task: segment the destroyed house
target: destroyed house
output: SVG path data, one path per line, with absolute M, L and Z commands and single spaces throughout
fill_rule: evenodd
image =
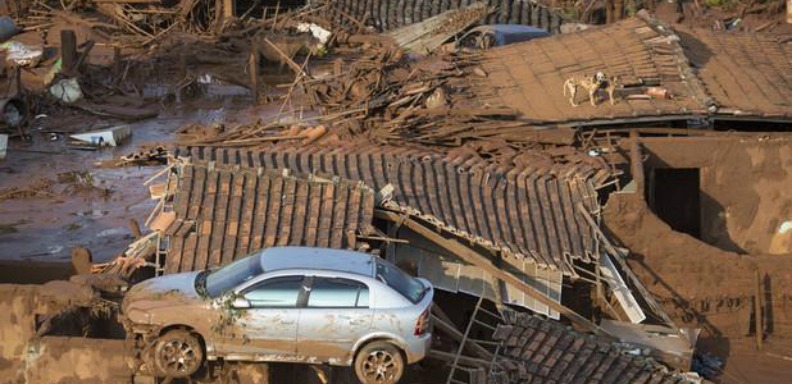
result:
M 580 127 L 650 124 L 682 124 L 705 125 L 720 121 L 790 121 L 792 112 L 792 50 L 777 37 L 758 33 L 731 33 L 705 30 L 677 31 L 642 11 L 636 17 L 575 33 L 555 36 L 493 49 L 482 54 L 477 69 L 486 73 L 486 77 L 470 76 L 471 88 L 478 96 L 480 104 L 512 108 L 520 119 L 540 125 Z M 599 70 L 611 80 L 618 77 L 613 106 L 608 99 L 607 92 L 599 91 L 595 106 L 591 105 L 587 90 L 581 86 L 577 87 L 576 107 L 571 105 L 567 82 L 581 84 L 576 79 L 592 80 Z
M 188 229 L 171 226 L 167 233 L 173 237 L 168 258 L 176 260 L 168 263 L 170 272 L 206 267 L 206 253 L 210 252 L 209 265 L 223 264 L 258 248 L 274 245 L 292 244 L 354 248 L 357 244 L 352 232 L 365 239 L 374 206 L 403 214 L 419 221 L 489 255 L 499 257 L 538 289 L 560 303 L 562 279 L 578 276 L 577 263 L 591 264 L 597 260 L 595 234 L 581 211 L 595 214 L 599 209 L 596 189 L 609 179 L 609 171 L 582 164 L 575 164 L 501 169 L 481 159 L 461 157 L 451 158 L 394 147 L 382 147 L 349 152 L 314 146 L 301 149 L 251 150 L 205 147 L 181 147 L 176 152 L 177 157 L 190 158 L 179 174 L 174 203 L 177 219 L 193 226 Z M 494 298 L 501 291 L 504 302 L 526 306 L 555 317 L 556 313 L 512 287 L 500 288 L 493 277 L 452 257 L 450 253 L 426 244 L 416 248 L 400 243 L 394 247 L 394 261 L 412 263 L 440 289 Z M 301 194 L 299 188 L 262 189 L 261 172 L 313 175 L 313 179 L 292 182 L 307 184 Z M 308 205 L 312 198 L 322 200 L 302 210 L 302 215 L 310 215 L 298 221 L 283 220 L 283 208 L 249 200 L 272 201 L 279 193 L 285 207 Z M 327 234 L 328 227 L 338 229 L 335 224 L 344 228 L 344 242 L 331 235 L 332 242 L 318 242 L 303 237 L 314 233 Z M 264 222 L 270 221 L 279 216 L 276 232 L 288 234 L 289 239 L 263 234 Z M 392 237 L 406 236 L 411 242 L 420 242 L 419 236 L 404 230 L 387 234 Z M 219 248 L 205 246 L 221 243 L 210 239 L 223 238 L 223 234 L 245 240 L 226 242 Z M 242 217 L 240 224 L 216 213 L 223 207 L 229 207 L 229 217 Z M 327 183 L 341 183 L 329 192 Z M 262 224 L 248 224 L 251 215 Z M 364 202 L 350 200 L 352 196 L 368 199 Z M 350 197 L 337 201 L 344 192 Z M 361 212 L 355 215 L 348 211 L 353 208 Z M 347 217 L 340 223 L 335 217 Z M 199 252 L 193 253 L 197 241 Z

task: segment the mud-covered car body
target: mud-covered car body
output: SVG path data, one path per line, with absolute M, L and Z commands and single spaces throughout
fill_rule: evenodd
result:
M 122 304 L 122 319 L 129 334 L 137 335 L 139 348 L 171 329 L 186 329 L 200 336 L 207 360 L 278 361 L 351 365 L 358 350 L 368 342 L 387 340 L 402 352 L 408 364 L 421 360 L 428 351 L 431 335 L 427 325 L 434 291 L 428 281 L 410 277 L 393 265 L 377 257 L 355 252 L 316 248 L 292 247 L 278 247 L 255 253 L 218 270 L 167 275 L 143 282 L 130 289 Z
M 548 31 L 535 27 L 522 25 L 500 24 L 491 24 L 478 26 L 471 29 L 458 39 L 459 45 L 466 48 L 475 49 L 489 49 L 493 47 L 503 46 L 528 41 L 538 38 L 546 37 L 551 35 Z

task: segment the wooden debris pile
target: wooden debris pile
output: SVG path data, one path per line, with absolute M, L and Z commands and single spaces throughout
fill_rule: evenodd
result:
M 484 2 L 477 2 L 467 7 L 454 10 L 450 10 L 421 22 L 405 26 L 389 32 L 386 35 L 394 39 L 399 46 L 410 52 L 425 54 L 433 52 L 450 39 L 481 20 L 492 11 Z
M 406 140 L 420 144 L 440 146 L 459 146 L 470 141 L 503 141 L 521 145 L 539 143 L 567 146 L 573 142 L 573 132 L 566 130 L 537 130 L 526 120 L 518 120 L 515 112 L 509 108 L 479 103 L 475 94 L 470 91 L 467 76 L 477 76 L 483 81 L 487 75 L 477 67 L 478 56 L 470 54 L 461 55 L 455 54 L 436 55 L 419 61 L 412 61 L 404 56 L 398 48 L 384 44 L 372 50 L 334 76 L 303 82 L 311 105 L 318 106 L 324 113 L 326 124 L 342 138 L 364 136 L 375 142 L 397 144 Z
M 291 145 L 309 145 L 323 138 L 328 131 L 327 127 L 323 125 L 310 126 L 278 122 L 270 123 L 257 122 L 250 124 L 245 124 L 227 127 L 221 124 L 216 124 L 207 126 L 199 124 L 189 124 L 181 128 L 176 132 L 180 145 L 194 145 L 228 147 L 247 147 L 278 143 L 287 143 Z

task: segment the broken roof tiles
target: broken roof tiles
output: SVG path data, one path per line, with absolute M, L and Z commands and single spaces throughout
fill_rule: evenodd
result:
M 300 245 L 351 249 L 356 247 L 356 233 L 361 232 L 367 233 L 373 216 L 374 192 L 360 183 L 334 182 L 313 178 L 298 178 L 230 167 L 208 167 L 204 165 L 187 164 L 179 167 L 178 186 L 173 206 L 177 219 L 164 233 L 170 237 L 169 255 L 166 265 L 166 273 L 200 270 L 225 264 L 259 249 L 277 245 Z
M 492 49 L 480 55 L 479 64 L 487 78 L 470 76 L 470 85 L 481 104 L 512 108 L 520 115 L 520 119 L 538 124 L 557 125 L 608 125 L 635 122 L 711 116 L 718 118 L 752 117 L 792 119 L 792 48 L 770 35 L 699 30 L 677 32 L 644 12 L 639 12 L 637 17 L 576 33 L 560 35 Z M 565 81 L 573 76 L 593 76 L 598 70 L 609 76 L 619 76 L 625 88 L 616 90 L 616 104 L 611 105 L 605 94 L 595 107 L 590 105 L 587 92 L 579 87 L 576 101 L 581 105 L 574 108 L 565 94 Z M 628 99 L 635 94 L 643 96 L 653 86 L 666 89 L 672 98 Z
M 567 275 L 576 275 L 571 265 L 574 258 L 589 263 L 595 248 L 592 231 L 578 210 L 578 202 L 590 212 L 597 211 L 598 205 L 593 181 L 604 171 L 585 165 L 556 165 L 552 167 L 517 167 L 504 170 L 475 158 L 460 157 L 451 159 L 433 155 L 419 155 L 409 150 L 398 150 L 394 155 L 383 148 L 363 148 L 358 152 L 337 152 L 319 147 L 273 151 L 194 147 L 178 149 L 177 156 L 190 156 L 193 162 L 229 163 L 255 169 L 281 170 L 285 169 L 302 174 L 332 175 L 346 180 L 361 181 L 379 192 L 390 183 L 394 189 L 386 206 L 414 215 L 431 224 L 490 249 L 503 252 L 507 255 L 535 260 L 539 267 L 562 271 Z
M 499 324 L 493 336 L 496 341 L 504 341 L 504 347 L 498 361 L 507 373 L 494 381 L 500 383 L 629 383 L 634 384 L 655 383 L 659 384 L 688 383 L 683 377 L 669 373 L 665 367 L 647 357 L 627 355 L 625 348 L 575 331 L 558 322 L 523 313 L 507 310 L 504 314 L 504 324 Z

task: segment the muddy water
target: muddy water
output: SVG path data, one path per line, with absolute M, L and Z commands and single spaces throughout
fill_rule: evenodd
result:
M 29 186 L 41 179 L 75 178 L 67 175 L 81 175 L 78 183 L 51 183 L 52 195 L 23 198 L 0 201 L 0 260 L 51 261 L 68 261 L 73 246 L 84 246 L 92 251 L 95 262 L 106 261 L 125 249 L 133 237 L 127 224 L 131 217 L 143 225 L 155 204 L 149 197 L 144 181 L 160 170 L 161 166 L 136 166 L 120 168 L 99 168 L 97 162 L 110 160 L 133 152 L 141 147 L 172 143 L 175 139 L 174 131 L 187 122 L 210 123 L 214 122 L 243 123 L 259 118 L 266 119 L 276 115 L 280 105 L 267 105 L 253 108 L 248 95 L 236 88 L 213 86 L 209 97 L 163 111 L 158 118 L 131 124 L 132 136 L 119 147 L 90 151 L 68 149 L 65 136 L 51 142 L 49 134 L 33 132 L 32 144 L 12 139 L 7 158 L 0 162 L 0 189 Z M 85 117 L 86 126 L 102 123 L 100 118 Z

